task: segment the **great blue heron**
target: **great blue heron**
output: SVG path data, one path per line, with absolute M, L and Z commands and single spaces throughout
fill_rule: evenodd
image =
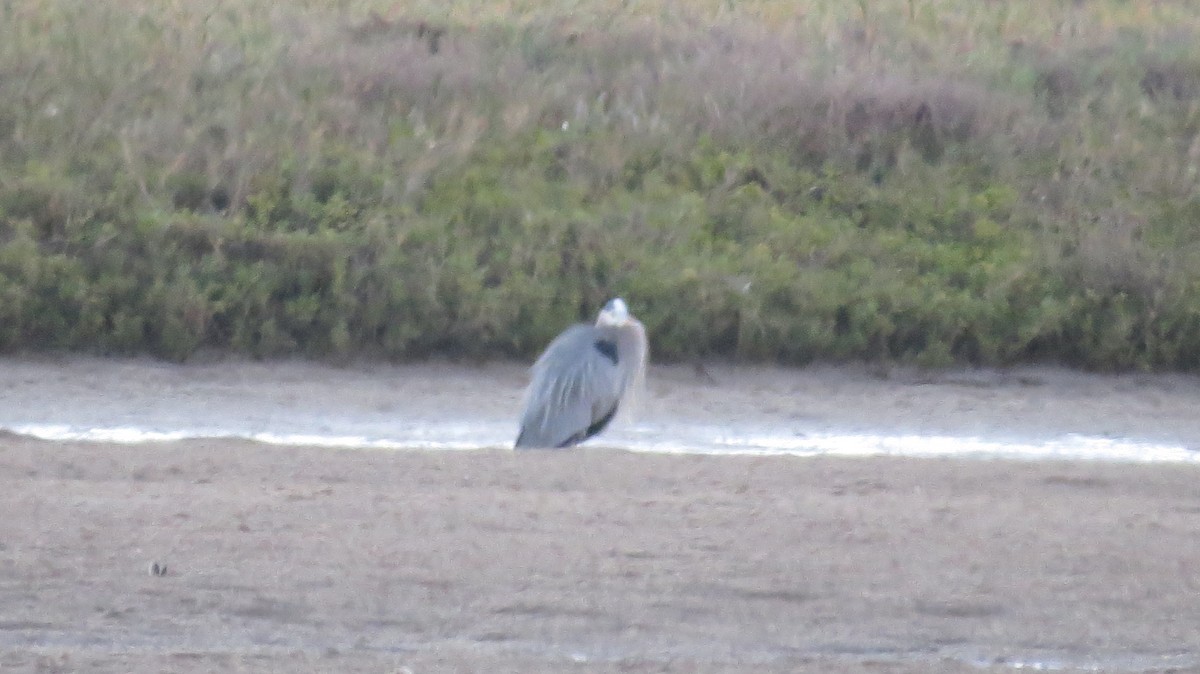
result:
M 520 433 L 515 443 L 516 448 L 562 448 L 577 444 L 601 432 L 614 417 L 623 396 L 643 378 L 648 344 L 643 325 L 630 314 L 623 298 L 613 298 L 602 308 L 594 325 L 578 324 L 569 327 L 554 339 L 534 364 L 530 384 L 525 394 Z

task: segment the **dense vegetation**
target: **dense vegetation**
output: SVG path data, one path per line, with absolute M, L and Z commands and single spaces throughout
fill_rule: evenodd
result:
M 786 362 L 820 359 L 896 359 L 930 365 L 1046 360 L 1097 368 L 1200 369 L 1200 16 L 1188 1 L 984 2 L 977 0 L 691 0 L 580 0 L 569 14 L 554 4 L 504 0 L 317 3 L 256 0 L 0 0 L 0 350 L 62 348 L 104 353 L 148 352 L 179 360 L 206 346 L 263 356 L 530 356 L 569 321 L 587 317 L 609 296 L 623 294 L 647 325 L 659 361 L 703 355 Z

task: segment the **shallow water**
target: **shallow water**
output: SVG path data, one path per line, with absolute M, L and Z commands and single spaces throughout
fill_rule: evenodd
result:
M 1052 372 L 1014 378 L 946 376 L 939 381 L 878 381 L 852 370 L 727 370 L 701 377 L 670 368 L 659 371 L 636 420 L 621 420 L 591 444 L 642 452 L 714 454 L 950 457 L 1198 463 L 1200 426 L 1189 404 L 1200 401 L 1200 385 L 1179 377 L 1135 380 Z M 44 439 L 142 443 L 209 437 L 248 438 L 267 443 L 356 448 L 460 450 L 511 447 L 525 374 L 521 366 L 466 367 L 451 365 L 329 367 L 303 363 L 227 363 L 179 366 L 150 361 L 71 358 L 45 361 L 0 360 L 0 429 Z

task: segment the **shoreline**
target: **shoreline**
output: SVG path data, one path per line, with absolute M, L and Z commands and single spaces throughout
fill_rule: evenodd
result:
M 612 427 L 588 445 L 672 452 L 747 452 L 1002 455 L 1042 458 L 1200 461 L 1200 378 L 1187 375 L 1094 375 L 1047 367 L 927 372 L 897 368 L 882 372 L 859 366 L 816 366 L 801 369 L 711 365 L 654 366 L 636 411 L 624 410 Z M 263 362 L 232 360 L 183 366 L 141 359 L 66 358 L 0 359 L 0 427 L 50 439 L 120 441 L 233 436 L 265 439 L 278 444 L 296 444 L 463 449 L 511 447 L 527 371 L 525 364 L 489 363 L 474 366 L 434 363 L 403 365 L 360 363 L 339 367 L 297 361 Z

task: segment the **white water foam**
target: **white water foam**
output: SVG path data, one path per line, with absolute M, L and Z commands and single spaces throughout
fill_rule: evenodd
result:
M 910 434 L 841 433 L 825 431 L 810 433 L 772 434 L 726 427 L 679 427 L 641 425 L 607 434 L 589 444 L 648 453 L 870 457 L 875 456 L 898 456 L 936 458 L 996 458 L 1030 460 L 1094 460 L 1124 462 L 1200 463 L 1200 453 L 1179 444 L 1147 442 L 1131 439 L 1074 435 L 1041 439 L 1012 439 Z M 200 438 L 242 438 L 275 445 L 299 445 L 334 448 L 462 450 L 509 447 L 511 434 L 505 423 L 475 424 L 429 423 L 409 426 L 388 436 L 372 436 L 345 432 L 347 424 L 323 424 L 323 430 L 309 429 L 304 432 L 213 427 L 186 429 L 144 429 L 131 426 L 85 427 L 66 424 L 18 424 L 0 425 L 10 432 L 52 441 L 90 441 L 134 444 L 166 442 Z
M 293 433 L 212 428 L 180 430 L 150 430 L 126 426 L 114 427 L 78 427 L 65 424 L 17 424 L 8 426 L 0 425 L 0 429 L 17 434 L 50 441 L 108 442 L 126 444 L 143 444 L 198 439 L 247 439 L 267 444 L 356 449 L 422 449 L 461 450 L 478 449 L 490 446 L 478 442 L 450 439 L 442 440 L 432 439 L 427 433 L 417 433 L 398 439 L 339 434 Z

